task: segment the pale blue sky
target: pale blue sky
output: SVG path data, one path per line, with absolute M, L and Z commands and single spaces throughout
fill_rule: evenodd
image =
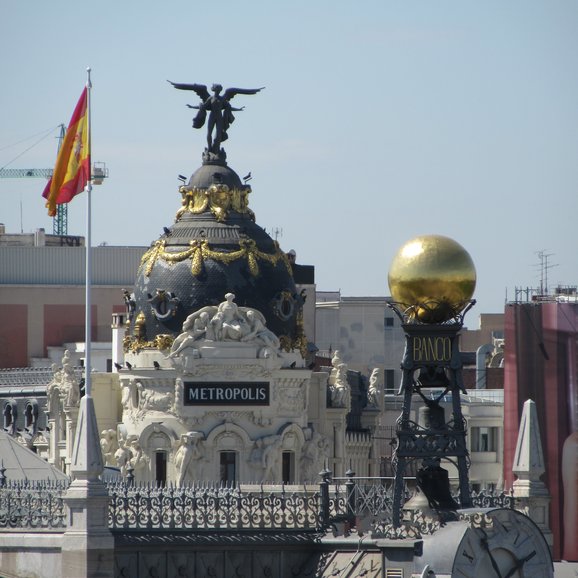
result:
M 173 89 L 166 81 L 267 88 L 256 96 L 237 97 L 233 104 L 247 107 L 238 116 L 225 146 L 230 166 L 241 176 L 252 170 L 250 205 L 260 225 L 268 230 L 283 229 L 279 240 L 284 250 L 296 249 L 300 263 L 315 265 L 318 290 L 341 290 L 345 296 L 387 295 L 387 269 L 398 248 L 416 235 L 435 233 L 453 237 L 470 252 L 478 270 L 477 306 L 468 316 L 502 310 L 506 292 L 513 298 L 514 287 L 539 285 L 538 250 L 550 254 L 549 284 L 577 285 L 578 161 L 578 3 L 574 0 L 461 0 L 237 2 L 148 1 L 44 2 L 0 0 L 1 109 L 0 168 L 52 167 L 55 158 L 57 130 L 18 159 L 10 162 L 51 128 L 68 121 L 85 82 L 87 65 L 92 67 L 93 161 L 106 161 L 111 177 L 93 193 L 93 244 L 148 245 L 171 223 L 180 205 L 177 174 L 189 175 L 200 165 L 206 132 L 190 128 L 196 95 Z M 53 229 L 40 197 L 43 181 L 2 179 L 0 220 L 12 232 Z M 79 196 L 69 205 L 69 234 L 84 234 L 85 202 Z

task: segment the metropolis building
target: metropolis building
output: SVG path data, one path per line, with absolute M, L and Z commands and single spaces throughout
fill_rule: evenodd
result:
M 94 398 L 106 465 L 139 482 L 173 483 L 208 482 L 315 482 L 324 467 L 341 476 L 351 469 L 359 475 L 377 475 L 379 462 L 372 433 L 379 419 L 381 401 L 375 377 L 372 382 L 373 394 L 368 397 L 368 380 L 356 372 L 349 372 L 337 353 L 330 367 L 321 370 L 316 363 L 314 345 L 307 337 L 315 300 L 312 267 L 299 266 L 257 223 L 249 204 L 250 186 L 228 165 L 225 151 L 214 143 L 203 152 L 202 164 L 180 188 L 174 224 L 150 245 L 140 261 L 133 288 L 124 291 L 125 311 L 112 314 L 113 372 L 92 374 Z M 54 451 L 71 443 L 75 423 L 63 395 L 50 408 L 49 420 L 61 421 L 50 432 L 62 432 L 61 441 L 51 443 Z M 57 460 L 53 454 L 49 459 L 67 469 L 68 450 L 62 450 Z

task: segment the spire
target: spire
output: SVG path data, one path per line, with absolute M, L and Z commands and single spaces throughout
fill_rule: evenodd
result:
M 72 453 L 71 474 L 74 479 L 93 481 L 98 479 L 103 470 L 103 463 L 93 398 L 89 396 L 84 396 L 81 400 L 74 443 Z
M 512 470 L 519 480 L 515 484 L 522 481 L 529 482 L 540 482 L 540 478 L 545 472 L 545 465 L 535 402 L 529 399 L 524 403 Z
M 539 479 L 545 472 L 545 466 L 535 402 L 529 399 L 524 403 L 512 470 L 517 477 L 513 485 L 513 494 L 516 499 L 516 509 L 522 512 L 532 519 L 541 530 L 548 545 L 552 548 L 553 542 L 553 536 L 550 528 L 549 505 L 551 497 L 545 484 Z

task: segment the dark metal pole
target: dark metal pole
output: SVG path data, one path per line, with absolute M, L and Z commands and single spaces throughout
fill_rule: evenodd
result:
M 331 476 L 331 471 L 326 468 L 319 473 L 322 478 L 320 485 L 321 506 L 321 510 L 320 514 L 322 527 L 324 529 L 329 526 L 330 514 L 329 487 L 330 480 Z

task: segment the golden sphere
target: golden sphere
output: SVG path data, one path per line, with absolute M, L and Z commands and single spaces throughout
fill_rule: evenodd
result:
M 462 311 L 473 296 L 476 283 L 476 274 L 473 262 L 468 252 L 457 242 L 447 237 L 438 235 L 427 235 L 414 238 L 403 245 L 394 258 L 388 274 L 388 281 L 391 295 L 394 302 L 400 304 L 408 310 L 409 316 L 425 323 L 441 323 L 454 317 Z

